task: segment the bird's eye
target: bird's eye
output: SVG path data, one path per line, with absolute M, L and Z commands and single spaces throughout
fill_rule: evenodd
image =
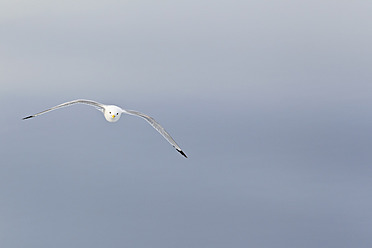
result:
M 118 116 L 118 113 L 117 114 Z
M 108 113 L 111 114 L 111 112 Z

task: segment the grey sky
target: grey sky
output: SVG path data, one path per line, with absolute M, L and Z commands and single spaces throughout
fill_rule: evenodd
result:
M 115 1 L 94 2 L 78 0 L 55 3 L 48 1 L 0 1 L 0 103 L 4 110 L 0 118 L 0 247 L 7 247 L 258 247 L 372 247 L 371 154 L 372 133 L 371 126 L 372 4 L 366 1 Z M 75 106 L 55 111 L 28 121 L 20 121 L 23 117 L 75 98 L 85 98 L 140 111 L 152 116 L 166 128 L 190 158 L 184 159 L 143 120 L 126 115 L 116 124 L 107 123 L 99 112 L 88 106 Z
M 300 3 L 292 1 L 178 1 L 174 3 L 170 1 L 128 1 L 119 3 L 115 1 L 93 4 L 88 1 L 74 1 L 55 4 L 45 1 L 29 3 L 11 1 L 3 3 L 1 25 L 4 34 L 1 43 L 1 59 L 3 90 L 48 93 L 64 92 L 79 95 L 83 92 L 93 93 L 99 91 L 103 94 L 113 95 L 109 88 L 114 86 L 120 89 L 115 95 L 126 97 L 126 91 L 146 94 L 168 92 L 191 96 L 202 96 L 209 92 L 235 98 L 235 94 L 246 90 L 249 97 L 265 94 L 272 98 L 284 95 L 313 93 L 325 86 L 338 88 L 338 95 L 346 93 L 343 89 L 355 83 L 355 74 L 359 75 L 360 87 L 370 89 L 367 72 L 371 65 L 370 30 L 370 20 L 371 4 L 364 1 L 304 1 Z

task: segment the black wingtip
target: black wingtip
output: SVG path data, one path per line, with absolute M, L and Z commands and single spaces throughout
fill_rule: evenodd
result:
M 175 149 L 182 154 L 185 158 L 187 158 L 186 154 L 181 150 Z
M 24 117 L 22 120 L 25 120 L 33 117 L 35 117 L 31 115 L 31 116 Z

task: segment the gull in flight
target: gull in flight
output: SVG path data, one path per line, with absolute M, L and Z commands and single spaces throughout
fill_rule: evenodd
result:
M 105 119 L 109 122 L 114 122 L 118 121 L 123 113 L 140 117 L 144 119 L 162 135 L 173 147 L 185 157 L 187 158 L 186 154 L 182 150 L 177 144 L 174 140 L 166 131 L 162 126 L 151 117 L 145 114 L 136 111 L 130 110 L 126 110 L 114 105 L 105 105 L 91 100 L 79 99 L 77 100 L 69 101 L 53 107 L 38 113 L 23 118 L 23 120 L 29 119 L 59 108 L 66 107 L 75 104 L 85 104 L 93 106 L 104 114 Z

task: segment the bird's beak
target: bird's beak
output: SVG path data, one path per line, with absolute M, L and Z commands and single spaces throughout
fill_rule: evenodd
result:
M 112 118 L 115 118 L 115 115 L 112 115 Z

